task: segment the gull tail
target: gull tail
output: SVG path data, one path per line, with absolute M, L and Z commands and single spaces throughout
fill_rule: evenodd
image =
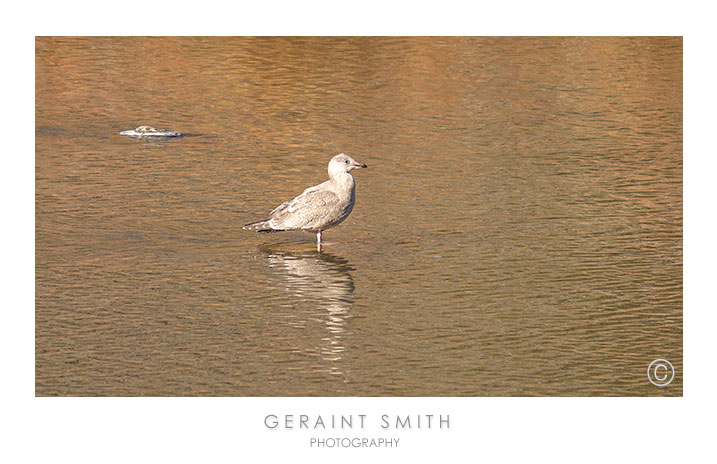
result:
M 258 232 L 276 232 L 280 229 L 273 229 L 269 224 L 270 220 L 266 219 L 268 220 L 263 220 L 251 223 L 245 224 L 242 228 L 246 230 L 254 230 Z

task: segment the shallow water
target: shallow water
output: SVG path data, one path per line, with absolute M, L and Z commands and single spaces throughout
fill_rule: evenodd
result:
M 673 38 L 40 38 L 36 39 L 36 395 L 110 395 L 343 396 L 682 395 L 682 40 Z M 310 233 L 256 234 L 240 228 L 325 178 L 328 159 L 343 150 L 370 167 L 356 172 L 357 206 L 344 224 L 323 234 L 327 245 L 319 255 Z M 672 385 L 658 389 L 647 380 L 646 366 L 657 357 L 671 361 L 677 371 Z M 159 140 L 131 139 L 118 133 L 143 124 L 188 133 L 188 137 Z

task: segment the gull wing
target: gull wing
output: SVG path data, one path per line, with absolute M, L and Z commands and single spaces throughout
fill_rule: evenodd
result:
M 340 199 L 336 193 L 315 187 L 305 190 L 302 194 L 290 201 L 284 203 L 272 211 L 270 222 L 272 227 L 276 229 L 296 229 L 317 230 L 340 218 L 342 209 Z

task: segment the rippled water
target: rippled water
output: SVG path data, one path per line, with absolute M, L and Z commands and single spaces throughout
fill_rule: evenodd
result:
M 36 45 L 36 395 L 283 395 L 363 396 L 650 395 L 682 395 L 682 42 L 680 38 L 37 38 Z M 325 233 L 324 253 L 317 253 L 310 233 L 258 235 L 240 228 L 325 178 L 328 159 L 343 150 L 370 167 L 357 172 L 357 205 L 346 223 Z M 677 368 L 674 383 L 661 389 L 649 384 L 646 367 L 655 358 L 666 358 Z M 180 139 L 136 140 L 117 133 L 145 124 L 191 134 Z

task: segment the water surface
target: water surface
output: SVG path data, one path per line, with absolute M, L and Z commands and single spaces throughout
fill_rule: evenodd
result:
M 682 40 L 678 38 L 37 38 L 36 51 L 36 395 L 111 395 L 343 396 L 682 395 Z M 346 223 L 325 233 L 324 253 L 316 253 L 313 235 L 298 233 L 258 235 L 240 228 L 325 178 L 328 159 L 343 150 L 370 167 L 357 172 L 357 205 Z M 190 134 L 180 139 L 138 140 L 118 135 L 143 123 Z M 646 378 L 647 365 L 656 358 L 666 358 L 677 368 L 674 383 L 657 389 Z

